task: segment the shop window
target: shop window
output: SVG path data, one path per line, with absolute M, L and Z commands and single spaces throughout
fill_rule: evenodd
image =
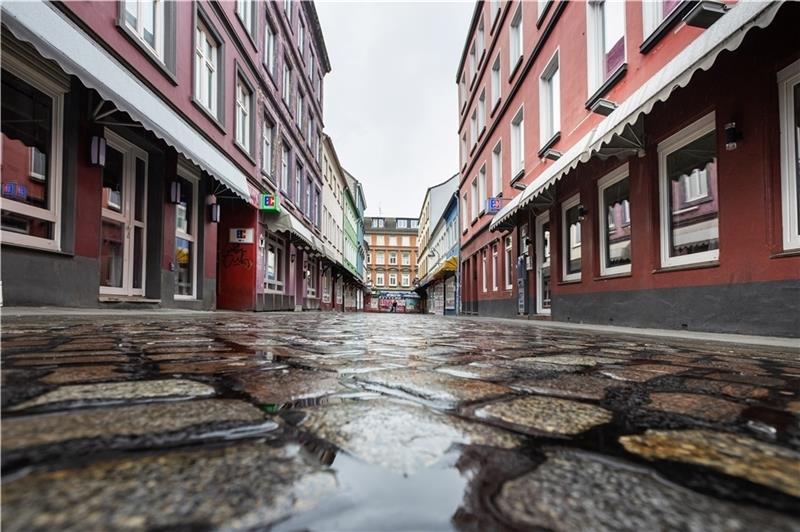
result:
M 273 236 L 269 236 L 266 245 L 266 256 L 264 274 L 264 287 L 267 292 L 276 293 L 283 293 L 284 289 L 285 275 L 285 265 L 286 249 L 282 241 Z
M 661 264 L 665 267 L 717 260 L 719 256 L 717 184 L 717 168 L 715 116 L 712 112 L 658 145 L 661 198 Z
M 587 3 L 587 44 L 588 84 L 590 96 L 625 63 L 625 2 L 617 1 L 592 0 Z
M 481 262 L 482 284 L 482 292 L 487 293 L 487 255 L 484 249 L 481 253 Z
M 180 185 L 180 195 L 179 202 L 176 207 L 175 256 L 175 299 L 181 299 L 185 298 L 192 299 L 196 297 L 196 265 L 197 201 L 198 197 L 197 190 L 198 184 L 196 180 L 179 177 L 178 181 Z
M 492 287 L 493 291 L 498 291 L 498 247 L 495 243 L 492 247 Z
M 53 80 L 9 52 L 4 50 L 2 76 L 2 242 L 53 250 L 60 249 L 61 220 L 60 215 L 62 164 L 61 158 L 64 93 L 67 87 L 63 80 Z
M 306 271 L 306 294 L 308 298 L 317 298 L 317 266 L 316 261 L 313 259 L 307 262 Z
M 611 275 L 631 272 L 631 236 L 630 213 L 630 182 L 627 163 L 621 167 L 602 178 L 598 182 L 598 186 L 600 234 L 600 265 L 601 275 Z
M 783 246 L 785 250 L 791 250 L 800 249 L 800 59 L 778 74 L 781 139 L 781 164 L 783 239 Z
M 581 279 L 581 230 L 579 197 L 577 194 L 562 204 L 562 245 L 563 281 L 575 281 Z
M 513 288 L 512 281 L 513 283 L 513 245 L 511 236 L 505 236 L 505 250 L 504 265 L 505 287 L 508 291 Z
M 539 96 L 540 106 L 540 145 L 543 147 L 549 144 L 552 140 L 560 131 L 560 80 L 559 53 L 557 51 L 544 70 L 540 78 L 540 92 Z

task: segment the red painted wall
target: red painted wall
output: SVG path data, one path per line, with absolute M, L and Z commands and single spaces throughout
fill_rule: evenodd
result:
M 218 308 L 233 310 L 255 310 L 255 296 L 257 261 L 256 252 L 258 235 L 254 235 L 254 242 L 249 244 L 229 243 L 229 229 L 234 228 L 252 228 L 255 234 L 258 227 L 258 214 L 256 210 L 239 202 L 226 201 L 222 204 L 221 221 L 218 228 L 219 234 L 217 249 L 219 265 L 218 271 L 217 300 Z

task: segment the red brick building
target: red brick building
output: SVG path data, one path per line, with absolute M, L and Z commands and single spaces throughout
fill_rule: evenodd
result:
M 460 111 L 463 311 L 484 315 L 547 317 L 564 321 L 778 335 L 800 335 L 800 240 L 798 224 L 798 113 L 800 50 L 793 27 L 800 14 L 798 4 L 754 2 L 716 4 L 673 1 L 649 2 L 478 2 L 458 73 Z M 499 290 L 486 285 L 493 262 L 502 270 Z M 500 203 L 500 212 L 484 212 Z
M 90 306 L 137 305 L 196 308 L 269 309 L 318 308 L 316 293 L 320 274 L 320 140 L 322 128 L 322 80 L 330 67 L 313 2 L 177 2 L 141 1 L 3 3 L 2 10 L 2 130 L 3 134 L 2 287 L 5 304 Z M 277 198 L 279 213 L 261 209 L 265 194 L 267 203 Z

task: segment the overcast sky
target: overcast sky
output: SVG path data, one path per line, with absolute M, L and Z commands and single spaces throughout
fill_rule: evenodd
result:
M 442 182 L 458 171 L 457 106 L 456 73 L 474 2 L 436 3 L 327 2 L 318 0 L 316 5 L 333 71 L 325 78 L 324 103 L 325 130 L 332 139 L 342 166 L 363 183 L 367 204 L 367 216 L 418 216 L 427 187 Z

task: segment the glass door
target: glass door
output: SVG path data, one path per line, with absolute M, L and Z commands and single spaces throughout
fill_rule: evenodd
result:
M 551 293 L 550 289 L 551 285 L 550 264 L 550 240 L 549 213 L 545 212 L 537 216 L 535 226 L 536 264 L 536 312 L 539 314 L 550 314 Z
M 146 221 L 146 180 L 147 157 L 146 153 L 110 131 L 106 131 L 107 146 L 106 161 L 102 174 L 100 266 L 100 294 L 139 296 L 144 295 L 144 273 Z

